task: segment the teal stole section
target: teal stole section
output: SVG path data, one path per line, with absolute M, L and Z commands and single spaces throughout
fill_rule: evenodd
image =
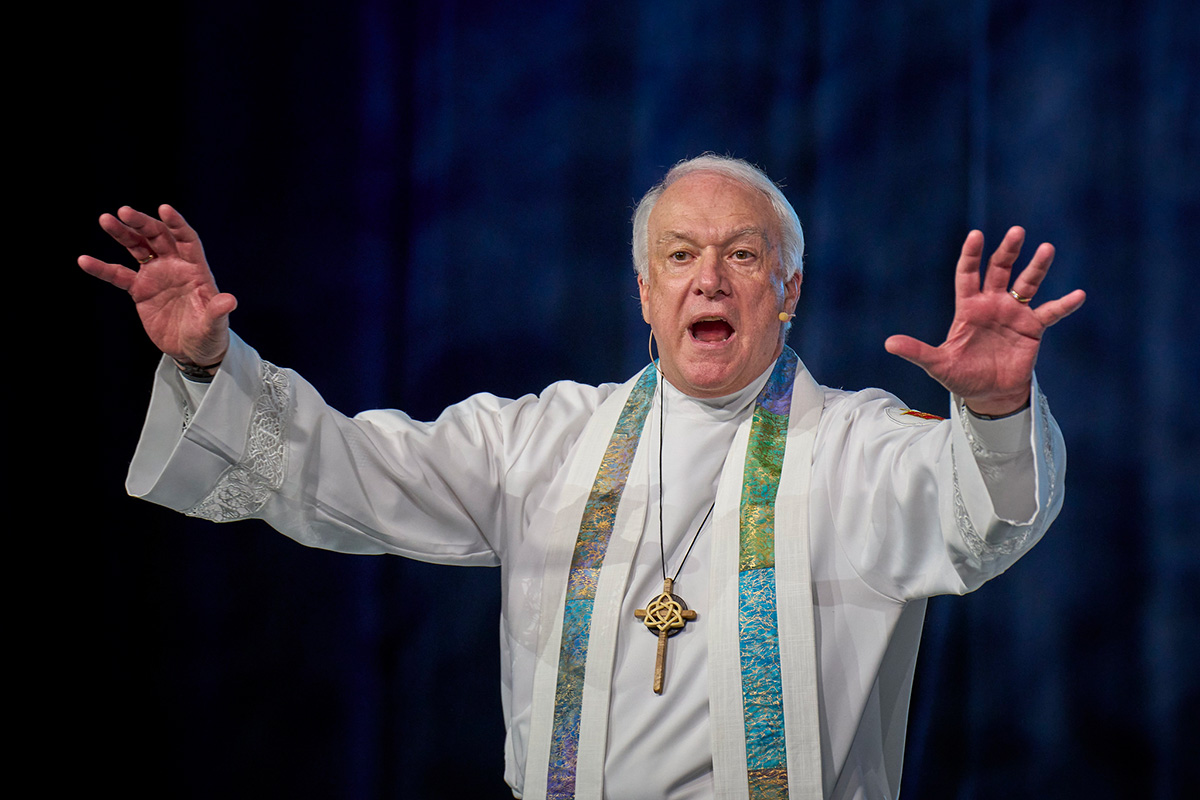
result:
M 786 346 L 757 400 L 746 455 L 740 507 L 739 580 L 739 636 L 749 793 L 751 800 L 785 800 L 789 793 L 785 742 L 783 696 L 776 598 L 775 554 L 775 505 L 787 441 L 789 415 L 798 357 Z
M 585 507 L 571 561 L 566 593 L 552 727 L 553 731 L 547 781 L 547 798 L 558 800 L 574 799 L 586 662 L 596 590 L 619 504 L 647 415 L 651 407 L 656 385 L 656 370 L 653 364 L 642 373 L 627 399 L 606 449 Z

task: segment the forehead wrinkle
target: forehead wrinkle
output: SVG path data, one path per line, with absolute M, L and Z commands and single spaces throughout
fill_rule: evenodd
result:
M 728 246 L 739 239 L 747 237 L 759 237 L 769 248 L 771 240 L 765 229 L 751 226 L 735 231 L 724 238 L 719 244 L 723 246 Z M 679 241 L 691 244 L 698 244 L 697 240 L 687 233 L 679 231 L 670 230 L 665 232 L 657 239 L 656 244 L 661 245 Z

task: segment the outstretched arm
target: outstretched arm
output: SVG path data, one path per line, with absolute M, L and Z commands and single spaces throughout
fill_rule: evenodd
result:
M 125 206 L 114 215 L 104 213 L 99 220 L 101 228 L 127 250 L 140 266 L 137 270 L 84 255 L 78 258 L 79 266 L 86 272 L 128 292 L 132 298 L 147 334 L 161 351 L 183 364 L 207 366 L 221 362 L 229 344 L 228 315 L 238 305 L 233 295 L 219 292 L 207 263 L 197 234 L 170 205 L 161 205 L 158 219 Z
M 1046 275 L 1056 252 L 1048 242 L 1040 245 L 1030 261 L 1008 288 L 1011 275 L 1026 235 L 1021 227 L 1012 227 L 990 260 L 981 282 L 980 274 L 984 237 L 979 230 L 967 235 L 956 270 L 956 293 L 955 316 L 945 342 L 935 347 L 908 336 L 890 336 L 885 343 L 886 350 L 919 366 L 945 387 L 964 399 L 969 409 L 983 415 L 1003 415 L 1020 409 L 1029 399 L 1032 375 L 1044 330 L 1078 309 L 1087 297 L 1081 289 L 1034 307 L 1030 303 Z

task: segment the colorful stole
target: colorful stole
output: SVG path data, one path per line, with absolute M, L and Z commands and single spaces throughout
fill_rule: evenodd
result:
M 804 773 L 791 780 L 792 797 L 819 797 L 821 786 L 813 624 L 807 540 L 807 491 L 813 439 L 821 408 L 821 392 L 790 349 L 785 347 L 757 400 L 752 420 L 735 437 L 718 492 L 715 521 L 712 574 L 730 576 L 722 551 L 737 561 L 738 583 L 725 593 L 714 580 L 709 670 L 717 797 L 788 798 L 790 769 Z M 656 375 L 652 365 L 623 389 L 628 392 L 618 418 L 602 406 L 585 435 L 612 430 L 583 508 L 569 503 L 560 510 L 556 526 L 579 520 L 573 549 L 549 552 L 543 598 L 544 639 L 535 683 L 524 796 L 558 799 L 600 797 L 612 663 L 621 597 L 634 551 L 645 522 L 646 500 L 622 496 L 655 388 Z M 595 465 L 599 446 L 592 445 L 593 456 L 581 449 L 568 484 L 579 485 L 588 458 Z M 799 388 L 802 425 L 789 424 L 794 385 Z M 553 685 L 553 714 L 536 700 L 549 694 Z M 785 737 L 784 718 L 798 721 L 799 729 Z M 775 542 L 777 526 L 800 533 Z M 789 434 L 800 439 L 799 447 L 788 448 Z M 551 576 L 566 569 L 565 585 Z M 727 494 L 740 485 L 741 502 Z M 606 555 L 615 566 L 603 572 Z M 780 489 L 784 467 L 790 476 Z M 565 609 L 551 600 L 565 597 Z
M 749 792 L 751 800 L 785 800 L 788 795 L 788 782 L 775 577 L 775 504 L 787 441 L 787 431 L 797 357 L 787 348 L 757 399 L 746 456 L 740 507 L 739 593 L 740 649 Z
M 546 796 L 551 800 L 568 800 L 575 797 L 576 772 L 585 674 L 593 607 L 600 575 L 620 500 L 655 391 L 656 371 L 653 365 L 645 369 L 626 402 L 606 450 L 584 510 L 568 576 L 553 720 L 553 730 Z

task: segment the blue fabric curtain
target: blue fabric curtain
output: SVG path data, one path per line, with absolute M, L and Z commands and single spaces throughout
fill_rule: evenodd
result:
M 1200 14 L 1191 0 L 1128 2 L 659 2 L 572 0 L 542 3 L 212 0 L 161 7 L 135 2 L 73 18 L 59 100 L 72 144 L 55 155 L 68 173 L 54 215 L 71 233 L 49 245 L 64 265 L 80 252 L 119 257 L 92 223 L 101 211 L 171 202 L 199 229 L 222 288 L 239 296 L 234 328 L 272 362 L 296 368 L 343 411 L 397 406 L 422 419 L 477 390 L 511 396 L 539 390 L 553 380 L 621 381 L 646 361 L 646 337 L 628 257 L 632 204 L 674 161 L 709 150 L 749 158 L 783 183 L 807 230 L 806 283 L 790 342 L 822 383 L 849 388 L 881 385 L 925 411 L 946 412 L 942 389 L 881 346 L 892 332 L 940 342 L 952 314 L 952 266 L 968 229 L 982 228 L 991 247 L 1015 223 L 1060 252 L 1039 300 L 1084 287 L 1088 305 L 1048 334 L 1037 372 L 1069 442 L 1067 505 L 1052 533 L 1013 570 L 973 595 L 931 602 L 915 691 L 904 782 L 908 798 L 1183 797 L 1196 786 L 1200 464 L 1196 253 L 1200 252 Z M 32 739 L 58 750 L 68 720 L 74 768 L 56 780 L 118 787 L 127 796 L 417 798 L 506 797 L 498 689 L 498 573 L 309 551 L 255 523 L 215 527 L 124 498 L 121 486 L 156 356 L 121 294 L 78 274 L 59 280 L 78 334 L 100 353 L 95 374 L 56 374 L 47 379 L 76 386 L 45 407 L 68 421 L 51 473 L 67 459 L 88 533 L 55 537 L 33 659 L 44 682 Z

